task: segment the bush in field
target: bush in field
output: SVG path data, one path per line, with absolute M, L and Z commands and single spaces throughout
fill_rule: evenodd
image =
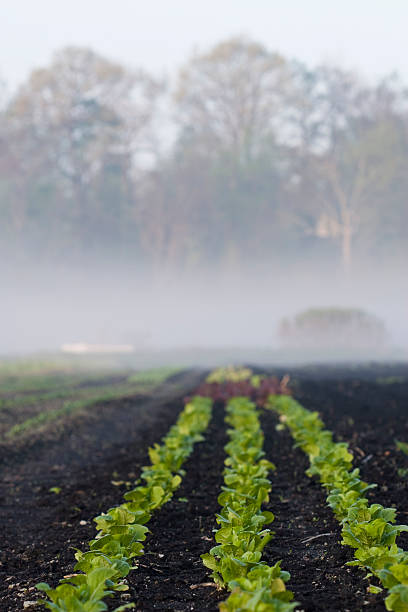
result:
M 282 319 L 279 328 L 279 337 L 282 344 L 287 347 L 306 348 L 373 348 L 385 346 L 387 339 L 387 335 L 384 323 L 377 317 L 360 309 L 352 308 L 334 308 L 312 308 L 298 314 L 292 319 Z

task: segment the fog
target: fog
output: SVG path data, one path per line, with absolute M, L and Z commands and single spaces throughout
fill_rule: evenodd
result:
M 237 33 L 186 56 L 166 79 L 148 71 L 149 64 L 121 63 L 88 46 L 61 46 L 43 66 L 32 71 L 12 94 L 0 84 L 0 356 L 59 351 L 66 344 L 132 345 L 137 364 L 170 360 L 197 363 L 217 361 L 314 361 L 324 359 L 406 359 L 408 343 L 408 287 L 405 279 L 408 256 L 408 103 L 406 83 L 396 73 L 373 77 L 332 62 L 309 65 L 303 56 L 295 57 L 247 35 Z
M 239 349 L 240 358 L 248 348 L 248 358 L 256 359 L 256 349 L 260 349 L 259 360 L 265 359 L 265 350 L 275 351 L 282 348 L 277 333 L 280 321 L 310 307 L 356 307 L 378 316 L 385 322 L 388 334 L 387 345 L 377 352 L 366 353 L 366 357 L 394 359 L 405 357 L 408 345 L 408 289 L 404 279 L 402 265 L 393 264 L 370 270 L 368 266 L 345 278 L 341 270 L 329 270 L 316 263 L 313 267 L 300 261 L 295 264 L 276 263 L 268 266 L 263 262 L 241 270 L 199 270 L 193 275 L 180 272 L 147 274 L 131 266 L 103 262 L 78 266 L 58 264 L 25 265 L 23 269 L 3 270 L 0 331 L 2 355 L 60 351 L 61 344 L 81 342 L 96 344 L 132 344 L 136 352 L 144 353 L 165 351 L 167 356 L 182 349 L 196 350 L 198 362 L 200 350 Z M 316 360 L 316 352 L 302 351 L 301 361 Z M 335 347 L 328 353 L 331 359 L 336 359 Z M 352 352 L 346 358 L 354 358 Z

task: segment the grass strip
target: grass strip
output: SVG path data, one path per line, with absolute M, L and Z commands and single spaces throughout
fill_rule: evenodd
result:
M 395 612 L 408 612 L 408 553 L 397 546 L 396 539 L 401 532 L 408 531 L 408 526 L 395 524 L 396 509 L 386 508 L 379 504 L 370 504 L 364 493 L 377 485 L 364 483 L 360 478 L 359 469 L 352 466 L 353 456 L 344 442 L 333 442 L 333 433 L 326 429 L 317 412 L 308 411 L 290 396 L 270 396 L 267 407 L 277 411 L 283 424 L 288 427 L 296 443 L 309 457 L 310 465 L 306 473 L 310 477 L 317 476 L 322 484 L 328 490 L 327 502 L 342 525 L 342 544 L 354 547 L 354 561 L 348 563 L 368 570 L 368 578 L 375 576 L 388 592 L 385 602 L 386 609 Z M 380 592 L 382 587 L 370 586 L 369 591 Z
M 65 416 L 71 415 L 82 410 L 90 408 L 95 405 L 104 402 L 126 398 L 138 392 L 136 389 L 112 389 L 102 394 L 99 392 L 97 396 L 85 399 L 81 399 L 64 401 L 63 405 L 57 408 L 50 410 L 45 410 L 32 417 L 29 418 L 20 423 L 13 426 L 4 434 L 4 438 L 11 439 L 28 432 L 30 432 L 41 426 L 57 420 Z
M 0 398 L 0 413 L 3 411 L 10 411 L 16 408 L 28 406 L 37 406 L 53 400 L 66 399 L 78 399 L 96 397 L 114 390 L 120 395 L 127 390 L 137 392 L 142 386 L 136 386 L 125 381 L 118 383 L 110 383 L 94 386 L 91 380 L 83 382 L 89 382 L 89 386 L 83 386 L 79 387 L 75 385 L 66 387 L 61 384 L 57 390 L 45 391 L 37 393 L 24 394 L 11 397 Z
M 75 392 L 71 387 L 71 389 L 47 392 L 39 394 L 35 394 L 16 396 L 12 398 L 0 398 L 0 412 L 5 411 L 9 411 L 22 406 L 38 405 L 47 401 L 58 399 L 63 399 L 67 397 L 72 397 Z
M 145 482 L 123 496 L 127 501 L 95 518 L 98 530 L 96 537 L 89 542 L 89 550 L 85 552 L 78 550 L 75 555 L 77 562 L 74 568 L 75 574 L 68 578 L 62 580 L 54 590 L 46 583 L 37 584 L 37 588 L 46 593 L 48 600 L 40 600 L 47 608 L 56 612 L 99 612 L 108 609 L 103 599 L 117 592 L 128 590 L 128 586 L 124 580 L 133 567 L 135 557 L 144 555 L 143 542 L 148 531 L 146 524 L 150 519 L 153 512 L 169 501 L 180 484 L 184 473 L 181 466 L 191 453 L 195 443 L 203 439 L 202 433 L 207 429 L 211 416 L 212 402 L 209 398 L 195 397 L 185 407 L 172 427 L 163 439 L 161 445 L 155 444 L 153 448 L 149 448 L 150 465 L 142 469 L 141 479 Z M 119 612 L 136 606 L 132 603 L 117 607 L 114 612 Z
M 182 371 L 182 368 L 173 366 L 164 367 L 156 368 L 148 370 L 142 370 L 138 372 L 131 374 L 127 379 L 129 383 L 145 384 L 154 385 L 158 385 L 162 383 L 170 377 L 175 375 Z
M 74 394 L 86 397 L 64 401 L 63 406 L 49 410 L 44 410 L 34 416 L 14 425 L 4 434 L 4 438 L 9 439 L 13 438 L 27 432 L 34 430 L 42 425 L 58 420 L 60 418 L 91 407 L 98 403 L 130 397 L 135 394 L 151 392 L 156 386 L 162 383 L 171 375 L 180 370 L 173 368 L 162 368 L 160 369 L 143 372 L 130 376 L 125 383 L 121 383 L 117 386 L 110 384 L 93 389 L 92 387 L 75 390 L 75 388 L 66 391 L 54 392 L 52 394 L 43 396 L 43 399 L 61 399 L 68 394 L 72 396 Z M 0 400 L 0 412 L 2 408 L 2 400 Z M 29 401 L 35 397 L 30 395 Z
M 6 394 L 12 394 L 45 393 L 67 388 L 75 389 L 76 386 L 87 382 L 92 383 L 117 374 L 118 373 L 108 371 L 101 373 L 79 373 L 75 374 L 69 373 L 56 373 L 27 375 L 21 373 L 4 378 L 0 376 L 0 390 L 3 397 Z
M 217 584 L 227 587 L 232 592 L 227 600 L 220 604 L 220 611 L 225 612 L 239 611 L 266 612 L 291 612 L 296 606 L 292 592 L 286 589 L 285 583 L 290 579 L 289 573 L 281 570 L 280 561 L 271 567 L 261 560 L 263 548 L 272 537 L 271 531 L 264 526 L 274 521 L 274 513 L 262 510 L 261 505 L 267 501 L 272 486 L 267 474 L 275 466 L 264 458 L 263 436 L 255 404 L 245 397 L 238 397 L 228 401 L 226 421 L 231 427 L 228 431 L 230 440 L 225 447 L 228 456 L 225 461 L 224 485 L 218 499 L 221 509 L 220 513 L 216 515 L 216 521 L 220 526 L 214 535 L 217 545 L 202 557 L 205 566 L 213 570 L 212 577 Z
M 168 378 L 176 374 L 181 371 L 181 367 L 160 367 L 131 373 L 119 371 L 109 371 L 97 373 L 88 373 L 66 374 L 62 373 L 48 374 L 26 375 L 22 374 L 3 378 L 0 375 L 0 410 L 4 405 L 5 409 L 17 399 L 21 398 L 9 398 L 3 396 L 12 393 L 15 395 L 24 394 L 29 401 L 35 400 L 35 394 L 42 394 L 37 396 L 40 400 L 42 395 L 46 396 L 55 393 L 70 391 L 74 394 L 79 391 L 78 385 L 84 385 L 85 390 L 89 384 L 89 388 L 94 383 L 102 382 L 109 377 L 115 377 L 123 375 L 125 381 L 129 384 L 137 384 L 158 385 L 164 382 Z M 20 401 L 24 402 L 24 396 Z

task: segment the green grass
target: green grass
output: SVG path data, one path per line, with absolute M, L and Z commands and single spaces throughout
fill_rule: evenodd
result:
M 104 373 L 72 374 L 65 374 L 59 373 L 55 374 L 35 375 L 34 376 L 28 375 L 16 376 L 0 378 L 0 394 L 4 396 L 6 394 L 26 394 L 32 392 L 42 392 L 46 393 L 75 386 L 90 381 L 95 381 L 102 380 L 111 374 L 111 372 Z M 111 375 L 120 375 L 120 372 L 116 372 Z
M 148 393 L 152 391 L 169 377 L 180 370 L 175 368 L 160 368 L 153 370 L 148 370 L 135 373 L 127 377 L 126 381 L 121 383 L 102 385 L 96 388 L 86 387 L 80 389 L 70 388 L 58 391 L 49 391 L 40 395 L 25 395 L 14 398 L 0 400 L 0 409 L 11 408 L 17 408 L 26 405 L 40 405 L 54 399 L 61 399 L 71 396 L 71 398 L 63 402 L 62 406 L 51 409 L 45 409 L 34 416 L 14 425 L 4 434 L 4 438 L 9 440 L 70 415 L 91 408 L 97 404 L 103 402 L 131 397 L 135 395 Z M 98 378 L 105 378 L 101 374 Z M 40 377 L 39 382 L 45 377 Z M 75 384 L 81 381 L 75 380 Z M 90 380 L 88 376 L 85 380 Z
M 6 432 L 5 438 L 10 439 L 50 422 L 57 420 L 61 417 L 66 416 L 87 406 L 87 402 L 82 400 L 71 402 L 67 402 L 61 407 L 57 409 L 42 412 L 35 416 L 26 420 L 19 424 L 14 425 L 11 429 Z
M 22 406 L 32 406 L 52 400 L 65 399 L 76 394 L 82 395 L 82 391 L 88 391 L 88 389 L 75 390 L 74 387 L 59 391 L 50 391 L 42 393 L 17 395 L 9 398 L 0 398 L 0 412 L 5 410 L 9 411 L 15 408 L 18 408 Z
M 179 372 L 182 369 L 179 367 L 163 367 L 141 371 L 135 373 L 130 375 L 127 379 L 129 383 L 144 383 L 153 384 L 157 385 L 163 383 L 166 379 L 175 374 Z
M 45 369 L 32 373 L 32 369 L 25 369 L 24 362 L 13 362 L 8 369 L 0 360 L 0 395 L 16 393 L 15 394 L 44 391 L 46 393 L 81 384 L 90 381 L 102 380 L 108 376 L 125 376 L 129 373 L 122 370 L 109 369 L 96 371 L 88 370 L 69 371 L 65 372 L 56 370 L 54 365 L 54 371 L 47 370 L 45 366 L 51 366 L 53 362 L 43 364 Z M 170 376 L 178 372 L 182 368 L 171 366 L 173 367 L 162 367 L 138 371 L 129 375 L 127 379 L 129 383 L 138 383 L 161 384 Z
M 67 416 L 85 409 L 88 409 L 102 402 L 128 397 L 137 391 L 129 388 L 126 390 L 115 390 L 111 392 L 106 392 L 97 396 L 92 398 L 72 400 L 64 402 L 63 406 L 55 409 L 42 411 L 39 414 L 11 427 L 5 434 L 5 438 L 9 439 L 33 430 L 43 425 L 57 420 L 62 417 Z

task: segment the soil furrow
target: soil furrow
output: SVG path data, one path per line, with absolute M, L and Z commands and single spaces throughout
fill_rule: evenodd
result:
M 317 383 L 302 383 L 299 390 L 298 397 L 305 407 L 319 411 L 327 427 L 336 433 L 336 439 L 346 441 L 354 455 L 354 465 L 360 469 L 361 476 L 366 482 L 378 484 L 377 487 L 367 492 L 367 496 L 372 503 L 380 503 L 386 507 L 397 507 L 397 522 L 406 524 L 408 520 L 408 457 L 396 449 L 395 438 L 408 442 L 408 383 L 402 383 L 381 385 L 351 379 L 340 382 L 335 380 L 327 381 L 326 385 L 331 385 L 324 395 L 322 391 L 322 385 Z M 408 551 L 408 534 L 402 533 L 397 540 L 399 546 Z
M 293 449 L 293 440 L 288 431 L 274 431 L 279 419 L 272 413 L 266 410 L 262 415 L 261 423 L 265 434 L 265 445 L 266 457 L 276 465 L 276 471 L 272 473 L 272 490 L 267 508 L 275 514 L 275 520 L 269 527 L 276 533 L 265 549 L 263 557 L 270 565 L 282 558 L 282 568 L 290 572 L 291 578 L 286 587 L 294 592 L 296 600 L 300 602 L 300 608 L 306 612 L 315 612 L 323 610 L 340 612 L 366 610 L 370 612 L 384 612 L 384 607 L 381 596 L 368 594 L 366 590 L 368 585 L 361 570 L 347 567 L 345 563 L 353 558 L 352 550 L 341 545 L 340 527 L 331 510 L 326 504 L 326 494 L 317 481 L 306 476 L 305 471 L 308 466 L 307 457 L 298 449 Z
M 127 577 L 130 585 L 129 596 L 119 601 L 136 601 L 137 610 L 144 611 L 157 610 L 215 612 L 218 608 L 218 602 L 226 598 L 228 594 L 215 588 L 210 578 L 210 572 L 202 563 L 200 555 L 207 552 L 214 544 L 215 513 L 219 511 L 217 499 L 223 480 L 223 470 L 225 455 L 223 448 L 227 441 L 223 407 L 216 405 L 213 410 L 213 416 L 203 442 L 197 444 L 192 455 L 184 466 L 186 474 L 173 499 L 154 515 L 148 525 L 151 532 L 146 541 L 145 549 L 146 553 L 140 560 L 139 567 Z M 110 609 L 114 607 L 112 602 Z

